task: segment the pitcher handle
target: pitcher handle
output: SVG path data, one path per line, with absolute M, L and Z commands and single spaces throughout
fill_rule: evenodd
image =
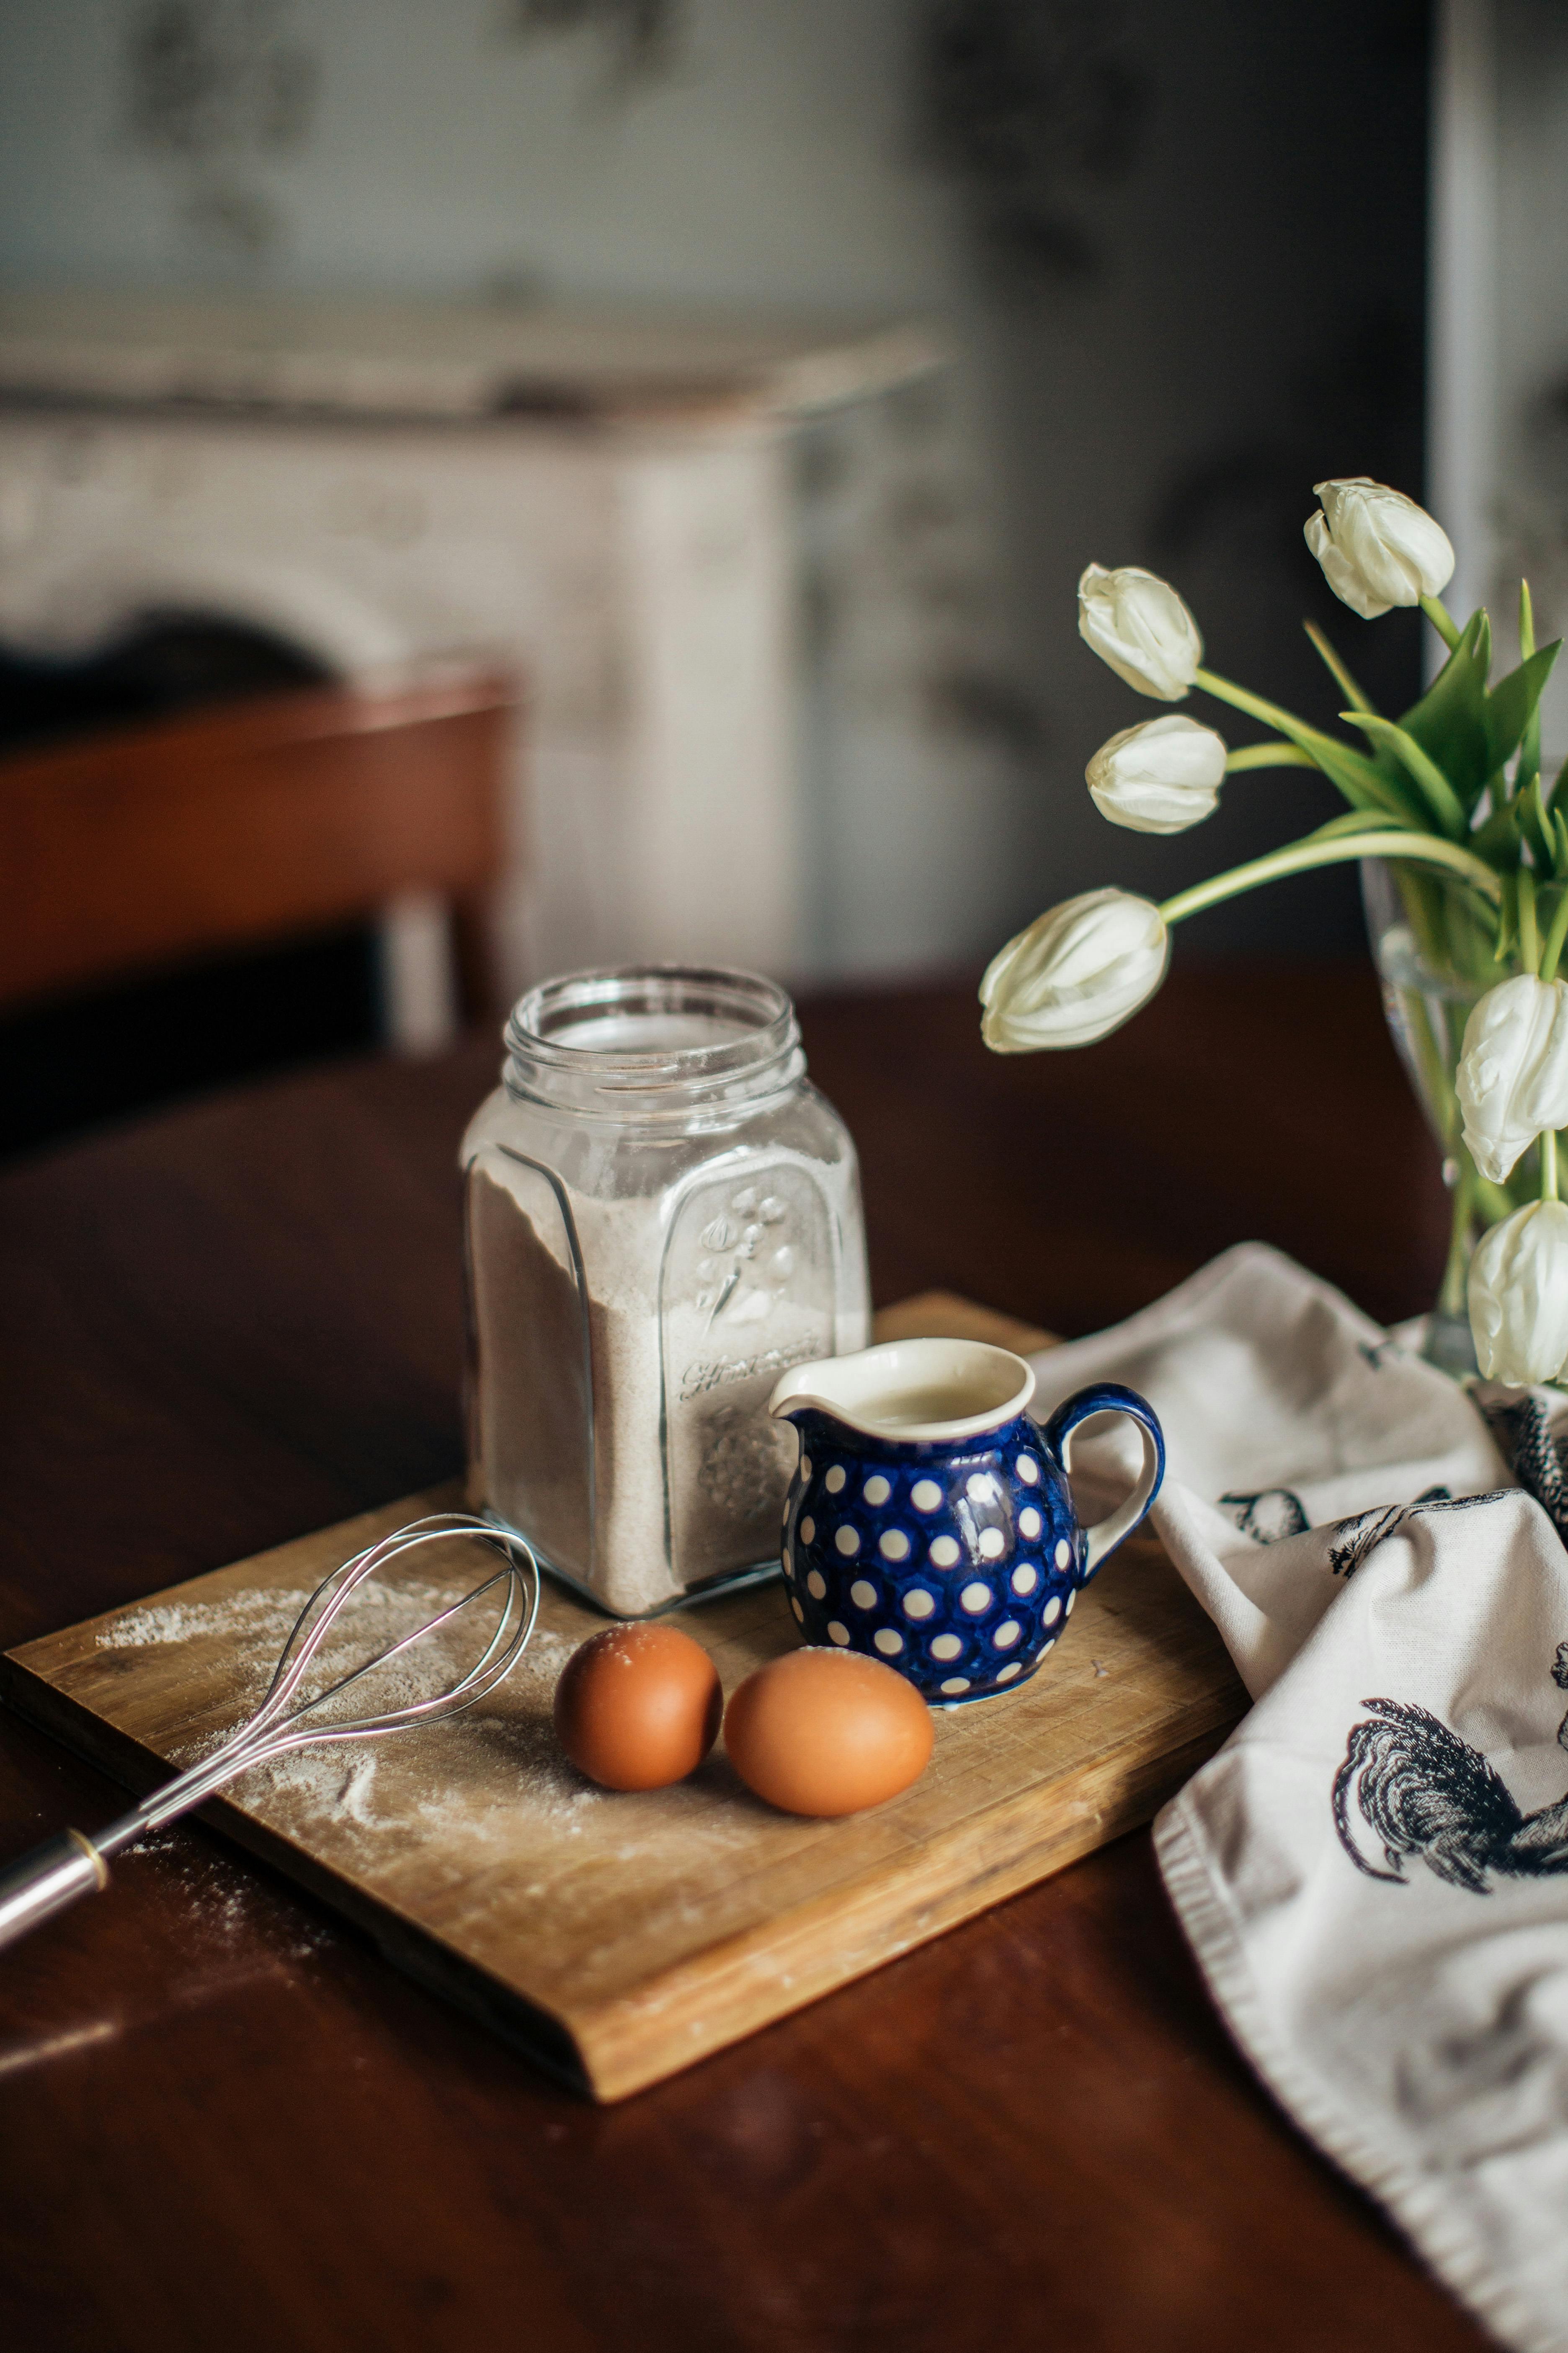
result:
M 1143 1454 L 1142 1469 L 1131 1493 L 1109 1515 L 1086 1531 L 1084 1577 L 1091 1576 L 1104 1558 L 1143 1520 L 1160 1489 L 1165 1466 L 1163 1433 L 1157 1418 L 1149 1403 L 1131 1388 L 1116 1383 L 1099 1383 L 1079 1390 L 1058 1406 L 1042 1429 L 1044 1442 L 1066 1475 L 1068 1471 L 1071 1437 L 1080 1423 L 1095 1415 L 1110 1411 L 1125 1413 L 1139 1427 Z

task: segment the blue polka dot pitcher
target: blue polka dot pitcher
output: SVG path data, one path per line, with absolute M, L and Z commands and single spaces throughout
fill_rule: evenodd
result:
M 773 1388 L 768 1411 L 796 1425 L 802 1450 L 785 1504 L 782 1558 L 792 1609 L 808 1643 L 857 1649 L 900 1670 L 933 1706 L 960 1705 L 1011 1691 L 1032 1676 L 1064 1632 L 1078 1594 L 1108 1556 L 1145 1516 L 1164 1475 L 1163 1437 L 1151 1406 L 1129 1388 L 1101 1383 L 1076 1391 L 1041 1427 L 1027 1416 L 1036 1377 L 1023 1358 L 994 1345 L 954 1339 L 900 1340 L 792 1369 Z M 1067 1478 L 1071 1434 L 1091 1416 L 1126 1414 L 1142 1437 L 1142 1468 L 1131 1491 L 1110 1515 L 1086 1530 L 1079 1525 Z

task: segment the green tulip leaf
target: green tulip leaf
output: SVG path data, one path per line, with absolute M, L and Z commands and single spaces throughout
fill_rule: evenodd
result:
M 1498 807 L 1469 838 L 1469 847 L 1486 861 L 1501 869 L 1517 869 L 1520 861 L 1520 830 L 1516 804 L 1508 802 Z
M 1427 821 L 1424 810 L 1417 813 L 1397 782 L 1381 776 L 1373 763 L 1334 744 L 1331 738 L 1322 738 L 1311 747 L 1314 762 L 1352 804 L 1352 812 L 1389 818 L 1396 824 L 1415 823 L 1418 829 L 1425 829 Z
M 1518 935 L 1517 907 L 1517 890 L 1511 879 L 1504 873 L 1502 894 L 1497 916 L 1496 934 L 1493 948 L 1493 960 L 1500 964 L 1511 951 Z
M 1498 683 L 1486 697 L 1486 723 L 1491 768 L 1500 768 L 1522 743 L 1562 644 L 1560 639 L 1531 655 Z
M 1367 712 L 1342 712 L 1342 719 L 1361 728 L 1377 745 L 1398 760 L 1422 796 L 1436 828 L 1452 839 L 1462 839 L 1468 832 L 1468 813 L 1449 779 L 1424 746 L 1407 729 Z M 1484 769 L 1475 786 L 1478 795 L 1485 775 Z
M 1515 797 L 1512 806 L 1519 813 L 1521 838 L 1529 842 L 1539 868 L 1550 872 L 1556 871 L 1558 852 L 1558 836 L 1547 815 L 1542 798 L 1539 776 L 1535 776 Z
M 1472 810 L 1489 776 L 1500 764 L 1491 752 L 1486 681 L 1490 663 L 1490 624 L 1483 608 L 1472 616 L 1457 646 L 1430 688 L 1399 723 L 1405 733 L 1440 770 L 1463 811 Z
M 1423 828 L 1430 824 L 1429 815 L 1420 794 L 1415 791 L 1397 763 L 1382 754 L 1372 758 L 1304 722 L 1279 706 L 1205 669 L 1196 670 L 1194 683 L 1217 699 L 1262 722 L 1298 748 L 1330 778 L 1355 809 L 1403 818 L 1413 816 Z
M 1490 866 L 1510 870 L 1519 865 L 1519 807 L 1510 799 L 1505 801 L 1469 837 L 1469 847 Z

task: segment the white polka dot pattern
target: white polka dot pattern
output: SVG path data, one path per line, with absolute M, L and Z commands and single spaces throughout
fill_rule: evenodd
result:
M 780 1540 L 780 1555 L 793 1612 L 809 1639 L 893 1662 L 935 1703 L 981 1699 L 1026 1676 L 1059 1637 L 1083 1573 L 1082 1552 L 1047 1453 L 1037 1451 L 1030 1424 L 1015 1424 L 1010 1451 L 966 1451 L 955 1464 L 936 1459 L 916 1472 L 904 1447 L 884 1453 L 840 1432 L 849 1451 L 837 1461 L 802 1457 Z

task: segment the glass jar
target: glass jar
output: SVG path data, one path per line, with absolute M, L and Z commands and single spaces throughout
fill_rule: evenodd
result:
M 576 975 L 546 982 L 520 999 L 508 1023 L 502 1083 L 474 1115 L 463 1142 L 469 1342 L 468 1399 L 470 1501 L 530 1540 L 544 1566 L 616 1616 L 634 1618 L 775 1569 L 781 1509 L 792 1471 L 793 1436 L 764 1411 L 776 1377 L 793 1366 L 866 1345 L 868 1292 L 856 1154 L 843 1122 L 809 1083 L 793 1003 L 772 981 L 744 972 L 652 966 Z

